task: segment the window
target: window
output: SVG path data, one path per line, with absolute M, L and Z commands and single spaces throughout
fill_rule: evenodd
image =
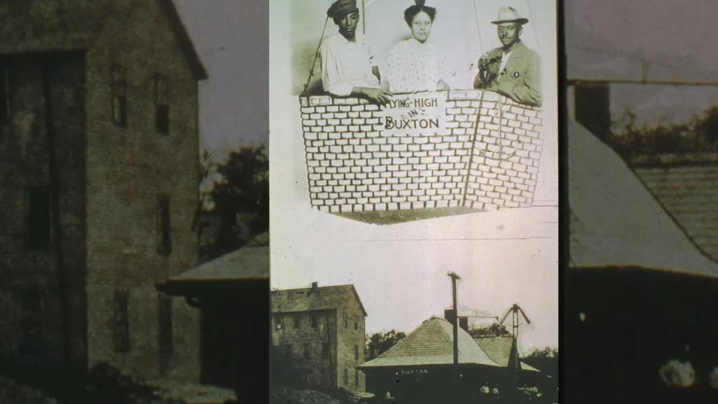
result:
M 168 296 L 160 294 L 158 300 L 158 351 L 163 354 L 171 354 L 173 351 L 173 328 L 172 305 L 172 299 Z
M 359 349 L 358 345 L 355 345 L 355 354 L 354 356 L 356 361 L 360 360 L 359 359 Z
M 51 233 L 50 196 L 47 187 L 42 187 L 29 190 L 28 201 L 29 208 L 28 217 L 28 244 L 31 249 L 46 250 L 50 247 Z
M 6 124 L 10 122 L 10 107 L 11 103 L 10 92 L 10 84 L 9 69 L 6 67 L 0 67 L 0 126 Z
M 126 71 L 124 67 L 117 65 L 113 65 L 111 69 L 112 90 L 113 96 L 113 120 L 116 125 L 123 127 L 127 127 L 127 99 L 126 76 Z
M 355 321 L 354 324 L 354 328 L 355 330 L 359 330 L 359 325 L 358 321 Z
M 301 319 L 299 314 L 295 314 L 293 317 L 293 324 L 295 329 L 299 329 L 301 326 Z
M 322 348 L 322 359 L 329 359 L 329 344 L 327 343 L 323 343 Z
M 348 369 L 344 369 L 343 376 L 344 386 L 348 386 L 349 382 L 349 380 Z
M 357 370 L 356 369 L 354 374 L 355 376 L 354 384 L 355 382 L 355 388 L 359 389 L 360 382 L 359 371 Z
M 278 330 L 283 330 L 284 328 L 283 320 L 281 316 L 277 315 L 276 317 L 275 315 L 275 329 Z
M 303 348 L 304 350 L 304 359 L 311 359 L 311 353 L 310 344 L 304 344 Z
M 157 215 L 158 253 L 165 255 L 169 255 L 172 251 L 171 221 L 170 210 L 170 196 L 159 195 L 157 199 Z
M 318 315 L 316 314 L 312 314 L 311 320 L 311 324 L 312 328 L 318 328 Z
M 344 319 L 344 328 L 347 329 L 348 329 L 348 320 L 345 314 Z
M 43 294 L 38 286 L 33 285 L 20 290 L 21 314 L 21 338 L 19 347 L 22 352 L 27 354 L 40 353 L 45 348 L 45 342 L 43 330 L 43 321 L 45 309 L 45 299 Z
M 130 333 L 129 310 L 129 291 L 125 290 L 115 291 L 115 302 L 114 319 L 115 331 L 114 335 L 115 351 L 119 353 L 128 353 L 130 350 Z
M 167 77 L 158 73 L 155 77 L 155 100 L 156 132 L 162 134 L 169 134 L 170 128 L 170 116 L 169 93 L 169 85 Z

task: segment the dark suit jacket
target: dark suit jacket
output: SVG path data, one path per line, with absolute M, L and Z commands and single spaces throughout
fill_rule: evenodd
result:
M 493 90 L 510 98 L 519 103 L 540 107 L 541 103 L 540 82 L 540 59 L 537 53 L 525 46 L 522 42 L 517 42 L 514 47 L 503 72 L 499 72 L 503 48 L 492 49 L 488 54 L 488 79 L 485 84 L 477 74 L 474 83 L 474 89 L 488 89 Z

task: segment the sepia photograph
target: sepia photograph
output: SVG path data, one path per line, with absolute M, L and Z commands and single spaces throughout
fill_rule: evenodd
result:
M 342 0 L 312 1 L 270 1 L 270 136 L 271 326 L 270 399 L 272 403 L 379 403 L 558 402 L 558 189 L 557 4 L 553 1 Z
M 184 403 L 266 403 L 268 399 L 268 296 L 269 292 L 268 205 L 267 3 L 212 0 L 29 0 L 1 2 L 0 7 L 0 218 L 0 402 L 9 404 Z M 254 52 L 254 63 L 246 63 L 245 54 Z M 247 92 L 262 96 L 244 98 Z
M 714 50 L 716 2 L 695 0 L 678 3 L 670 1 L 639 2 L 574 0 L 565 4 L 568 187 L 569 265 L 564 281 L 564 346 L 568 353 L 564 364 L 566 401 L 585 403 L 626 402 L 714 402 L 718 385 L 718 361 L 715 344 L 718 328 L 715 311 L 718 288 L 718 212 L 716 208 L 718 169 L 718 77 L 715 72 L 716 54 Z

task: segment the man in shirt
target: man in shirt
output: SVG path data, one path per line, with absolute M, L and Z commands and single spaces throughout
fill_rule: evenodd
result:
M 502 7 L 499 11 L 499 18 L 491 23 L 498 25 L 498 36 L 503 46 L 492 50 L 482 57 L 479 62 L 479 72 L 474 81 L 474 88 L 495 91 L 510 98 L 519 103 L 537 107 L 541 107 L 540 72 L 540 60 L 538 54 L 524 45 L 520 39 L 523 25 L 527 23 L 528 19 L 521 17 L 513 7 Z
M 327 13 L 339 28 L 339 33 L 327 38 L 322 44 L 320 52 L 322 71 L 322 82 L 324 90 L 332 95 L 341 97 L 352 96 L 366 98 L 377 104 L 384 105 L 389 101 L 392 94 L 381 89 L 380 78 L 378 67 L 373 64 L 373 58 L 367 46 L 361 41 L 357 39 L 356 34 L 359 18 L 359 11 L 356 5 L 356 0 L 336 0 L 329 9 Z

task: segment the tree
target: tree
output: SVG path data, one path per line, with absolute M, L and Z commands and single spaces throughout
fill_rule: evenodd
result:
M 247 239 L 241 235 L 237 218 L 240 214 L 250 218 L 248 223 L 252 236 L 267 232 L 269 228 L 269 161 L 264 145 L 257 147 L 244 147 L 230 153 L 226 161 L 219 163 L 213 162 L 210 154 L 205 152 L 202 157 L 201 172 L 204 179 L 204 190 L 199 213 L 216 215 L 218 223 L 218 233 L 215 241 L 202 253 L 208 260 L 236 250 L 246 243 Z
M 493 336 L 511 335 L 510 333 L 504 325 L 498 323 L 494 323 L 488 326 L 473 324 L 469 328 L 468 332 L 473 338 Z
M 398 332 L 394 330 L 391 330 L 385 333 L 375 333 L 367 337 L 366 342 L 366 348 L 368 352 L 366 359 L 368 361 L 373 359 L 379 356 L 388 350 L 407 336 L 404 332 Z

